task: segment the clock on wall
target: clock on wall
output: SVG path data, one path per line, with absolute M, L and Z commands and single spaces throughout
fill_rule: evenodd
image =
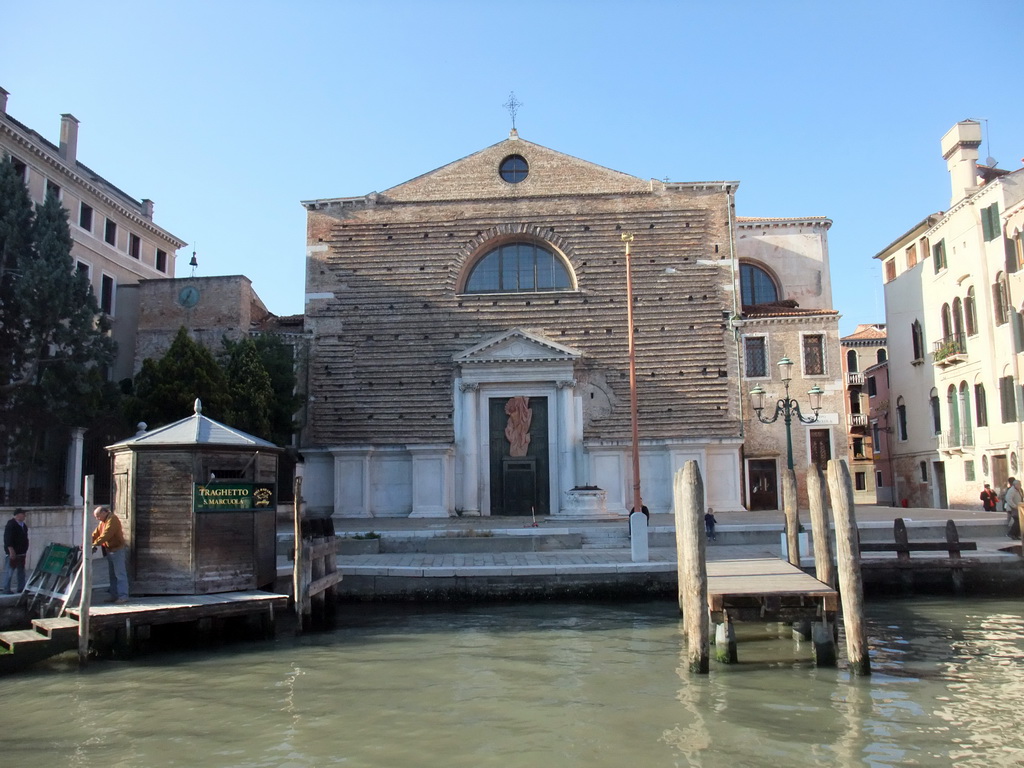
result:
M 200 292 L 195 286 L 186 286 L 179 292 L 177 301 L 184 308 L 189 309 L 193 308 L 198 302 L 200 298 Z

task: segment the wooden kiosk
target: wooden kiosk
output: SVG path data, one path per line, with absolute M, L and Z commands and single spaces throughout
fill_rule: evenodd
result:
M 122 521 L 129 548 L 129 582 L 132 595 L 194 595 L 258 589 L 272 585 L 276 577 L 276 493 L 279 447 L 203 416 L 201 404 L 197 398 L 193 416 L 106 447 L 113 460 L 113 510 Z

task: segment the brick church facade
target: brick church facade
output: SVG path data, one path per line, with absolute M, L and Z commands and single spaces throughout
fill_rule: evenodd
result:
M 310 339 L 307 422 L 301 439 L 305 496 L 311 511 L 346 516 L 573 515 L 575 487 L 602 488 L 608 515 L 626 514 L 632 499 L 631 433 L 624 233 L 631 233 L 641 478 L 644 502 L 653 512 L 672 510 L 672 476 L 690 458 L 700 463 L 708 504 L 721 511 L 744 507 L 743 429 L 738 281 L 734 212 L 735 182 L 671 183 L 632 177 L 523 140 L 513 131 L 509 139 L 385 191 L 358 197 L 307 201 L 306 329 Z

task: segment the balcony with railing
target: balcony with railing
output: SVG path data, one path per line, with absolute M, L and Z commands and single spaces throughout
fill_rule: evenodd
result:
M 947 336 L 933 344 L 933 363 L 938 366 L 948 366 L 967 361 L 966 340 L 965 334 L 960 333 Z
M 963 432 L 959 430 L 948 430 L 938 435 L 938 446 L 940 450 L 951 452 L 962 452 L 966 449 L 970 449 L 974 447 L 973 433 L 969 432 Z
M 848 425 L 852 428 L 866 428 L 868 425 L 868 415 L 859 413 L 850 413 L 848 416 Z
M 847 386 L 863 386 L 865 381 L 864 373 L 860 372 L 847 372 Z

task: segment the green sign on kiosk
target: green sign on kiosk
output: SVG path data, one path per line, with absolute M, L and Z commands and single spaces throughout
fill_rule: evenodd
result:
M 230 512 L 271 510 L 276 508 L 274 486 L 270 484 L 216 482 L 203 485 L 194 484 L 194 509 L 198 512 Z

